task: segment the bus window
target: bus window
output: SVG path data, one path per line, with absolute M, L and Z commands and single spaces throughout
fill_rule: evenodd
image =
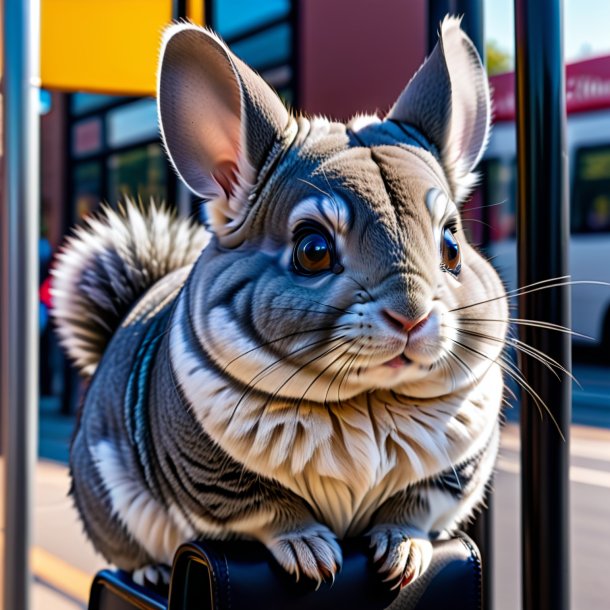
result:
M 489 206 L 488 213 L 491 241 L 499 241 L 514 237 L 516 228 L 516 163 L 514 159 L 491 158 L 486 160 L 483 170 L 485 178 L 484 182 L 485 204 Z
M 576 151 L 574 186 L 572 210 L 572 231 L 577 233 L 610 231 L 610 145 L 581 148 Z

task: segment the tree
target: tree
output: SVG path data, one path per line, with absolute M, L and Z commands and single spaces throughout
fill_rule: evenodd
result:
M 510 71 L 514 69 L 513 60 L 513 56 L 508 52 L 500 48 L 497 42 L 492 40 L 486 42 L 486 49 L 487 71 L 489 75 L 497 74 Z

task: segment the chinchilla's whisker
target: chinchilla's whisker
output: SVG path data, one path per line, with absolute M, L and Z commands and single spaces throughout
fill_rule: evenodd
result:
M 331 315 L 336 315 L 335 311 L 321 311 L 313 309 L 300 308 L 288 307 L 276 307 L 272 306 L 268 308 L 271 310 L 290 311 L 310 313 L 316 314 Z
M 514 337 L 510 336 L 503 338 L 499 338 L 484 332 L 454 327 L 450 327 L 460 334 L 479 338 L 503 345 L 508 344 L 518 350 L 528 354 L 544 363 L 559 378 L 553 366 L 557 368 L 567 375 L 571 375 L 571 373 L 561 365 L 543 352 L 518 340 Z
M 260 371 L 245 385 L 245 389 L 238 400 L 229 419 L 230 422 L 237 408 L 241 405 L 243 401 L 248 395 L 257 390 L 257 384 L 263 379 L 273 372 L 274 368 L 279 368 L 284 361 L 292 357 L 297 353 L 312 347 L 318 346 L 322 343 L 322 347 L 335 341 L 343 339 L 345 335 L 341 335 L 336 338 L 326 337 L 316 341 L 311 342 L 282 356 L 266 366 Z
M 323 368 L 314 378 L 309 384 L 296 404 L 296 409 L 298 409 L 310 389 L 321 376 L 328 371 L 329 368 L 339 360 L 341 360 L 348 352 L 354 340 L 350 340 L 342 344 L 348 346 L 337 358 L 336 360 L 331 360 L 328 365 Z
M 452 391 L 454 391 L 457 386 L 457 377 L 452 365 L 449 360 L 451 358 L 457 362 L 456 356 L 449 350 L 444 353 L 439 361 L 439 367 L 443 370 L 447 370 L 451 378 L 451 385 Z M 468 378 L 469 374 L 463 367 L 462 364 L 458 361 L 458 365 L 465 373 Z
M 509 393 L 513 400 L 517 403 L 518 399 L 514 391 L 506 384 L 504 386 L 504 390 L 508 393 Z M 507 399 L 503 399 L 507 402 L 508 402 Z
M 524 390 L 531 396 L 542 417 L 541 404 L 545 408 L 554 422 L 562 438 L 564 438 L 562 433 L 555 419 L 545 403 L 510 362 L 500 356 L 499 359 L 494 360 L 485 354 L 461 342 L 451 339 L 454 344 L 482 358 L 498 365 L 502 371 L 508 375 Z
M 540 350 L 531 346 L 515 337 L 508 337 L 507 340 L 511 346 L 520 351 L 527 354 L 545 364 L 558 370 L 567 376 L 582 390 L 582 386 L 576 377 L 572 373 L 572 372 L 559 363 L 559 362 L 547 354 Z
M 610 283 L 594 280 L 576 280 L 560 281 L 571 276 L 561 276 L 561 277 L 537 282 L 509 291 L 505 294 L 480 301 L 449 310 L 452 312 L 459 311 L 487 303 L 492 302 L 509 297 L 512 298 L 548 289 L 565 286 L 586 285 L 591 285 L 610 286 Z
M 332 198 L 330 194 L 325 191 L 317 185 L 305 179 L 298 177 L 297 176 L 297 180 L 313 188 L 322 194 L 330 199 Z
M 334 351 L 352 343 L 353 339 L 348 339 L 348 340 L 330 348 L 321 354 L 317 355 L 303 364 L 289 375 L 274 391 L 271 395 L 270 400 L 273 401 L 279 394 L 280 390 L 284 387 L 300 372 L 304 369 L 314 364 L 316 361 L 325 357 Z M 342 335 L 341 339 L 345 337 Z
M 476 337 L 504 345 L 506 343 L 525 354 L 526 354 L 539 361 L 546 367 L 560 380 L 562 380 L 555 369 L 560 371 L 571 379 L 581 388 L 580 384 L 570 371 L 554 359 L 540 350 L 525 343 L 516 338 L 508 336 L 504 339 L 499 338 L 489 334 L 476 331 L 454 328 L 458 333 Z
M 587 339 L 592 339 L 592 337 L 579 333 L 567 327 L 549 322 L 537 320 L 532 320 L 517 318 L 496 319 L 494 318 L 472 318 L 457 318 L 458 321 L 462 323 L 472 323 L 476 324 L 488 322 L 504 323 L 509 322 L 513 325 L 518 326 L 528 326 L 561 332 L 568 334 L 572 336 L 576 336 Z
M 455 354 L 448 349 L 445 354 L 453 358 L 466 374 L 466 376 L 476 383 L 477 379 L 474 373 L 467 363 L 462 360 L 457 354 Z M 443 326 L 447 328 L 455 329 L 454 327 L 450 326 L 443 322 Z M 452 367 L 448 364 L 449 370 L 452 371 Z
M 337 402 L 340 406 L 342 404 L 341 400 L 340 391 L 342 383 L 347 373 L 352 362 L 354 362 L 360 352 L 362 348 L 361 348 L 356 352 L 351 354 L 341 366 L 337 373 L 336 377 L 335 377 L 327 389 L 327 395 L 330 390 L 334 381 L 338 380 L 337 390 L 336 392 L 337 398 Z
M 508 296 L 514 293 L 517 293 L 522 290 L 532 288 L 553 282 L 557 282 L 570 279 L 571 275 L 565 275 L 559 276 L 553 278 L 549 278 L 542 280 L 537 281 L 505 292 Z
M 272 363 L 259 372 L 246 386 L 246 388 L 238 400 L 228 420 L 227 430 L 239 407 L 245 398 L 253 392 L 258 391 L 257 384 L 264 378 L 273 372 L 273 366 L 281 366 L 281 363 L 294 355 L 295 350 Z M 267 397 L 264 408 L 277 397 L 279 391 L 290 379 L 283 381 L 283 384 Z M 291 376 L 292 377 L 305 367 L 313 363 L 317 359 L 323 356 L 329 352 L 325 352 L 321 356 L 319 354 L 295 371 Z M 343 335 L 339 337 L 330 339 L 328 338 L 316 343 L 324 343 L 328 345 L 336 341 L 341 341 L 344 337 Z M 254 379 L 262 374 L 263 375 L 254 382 Z M 344 344 L 340 344 L 337 348 L 341 347 Z
M 571 280 L 567 281 L 558 281 L 557 283 L 549 284 L 531 289 L 528 288 L 543 283 L 539 282 L 516 289 L 513 291 L 509 291 L 508 296 L 515 297 L 547 289 L 565 286 L 594 285 L 610 287 L 610 283 L 599 280 Z M 569 278 L 571 276 L 565 276 Z
M 582 385 L 572 372 L 552 357 L 540 350 L 526 343 L 515 337 L 509 336 L 507 340 L 510 346 L 514 347 L 517 350 L 527 354 L 537 360 L 543 363 L 547 362 L 550 367 L 554 367 L 569 378 L 581 389 L 583 389 Z
M 541 419 L 542 420 L 544 416 L 543 408 L 548 413 L 556 428 L 565 442 L 565 438 L 555 418 L 547 405 L 539 395 L 525 379 L 516 366 L 505 356 L 501 356 L 500 359 L 501 364 L 507 368 L 503 369 L 531 396 L 539 411 Z
M 462 223 L 469 222 L 475 222 L 481 225 L 483 225 L 493 230 L 494 227 L 488 223 L 480 219 L 463 217 L 462 216 L 461 221 Z M 460 229 L 455 232 L 463 231 L 463 229 Z
M 477 379 L 471 367 L 461 358 L 456 354 L 448 350 L 447 354 L 453 358 L 457 363 L 465 372 L 468 378 L 472 379 L 473 383 L 476 383 Z
M 508 200 L 506 199 L 504 200 L 496 203 L 490 204 L 485 204 L 480 206 L 474 207 L 470 207 L 463 209 L 466 213 L 486 208 L 489 208 L 505 204 Z
M 467 379 L 471 379 L 472 383 L 476 383 L 476 379 L 473 372 L 467 364 L 462 362 L 460 358 L 456 355 L 448 351 L 449 356 L 455 360 L 460 368 L 465 371 Z M 452 389 L 454 390 L 459 387 L 459 381 L 454 369 L 447 358 L 445 363 L 447 368 L 450 372 L 452 380 Z
M 507 343 L 516 350 L 533 358 L 538 361 L 550 371 L 557 379 L 561 381 L 561 377 L 557 371 L 559 371 L 567 376 L 575 382 L 578 383 L 571 373 L 564 367 L 554 359 L 540 351 L 525 344 L 516 339 L 509 337 L 506 338 Z
M 558 423 L 549 408 L 544 401 L 539 395 L 525 379 L 517 368 L 508 359 L 501 357 L 494 360 L 484 353 L 461 342 L 454 339 L 449 339 L 454 343 L 464 349 L 479 356 L 481 358 L 497 364 L 500 368 L 516 381 L 532 398 L 534 402 L 539 408 L 543 407 L 550 417 L 557 429 L 563 441 L 565 441 L 565 438 Z
M 348 364 L 353 356 L 353 354 L 350 354 L 333 375 L 333 376 L 329 383 L 325 394 L 324 401 L 323 401 L 325 405 L 328 404 L 328 395 L 331 388 L 343 370 Z
M 451 338 L 450 339 L 454 344 L 484 360 L 497 364 L 504 372 L 508 374 L 520 384 L 520 380 L 527 383 L 519 371 L 515 368 L 513 364 L 508 361 L 501 355 L 495 360 L 483 352 L 455 339 Z M 531 391 L 535 394 L 534 390 Z
M 373 296 L 365 286 L 353 277 L 349 276 L 346 278 L 352 281 L 357 285 L 359 289 L 363 291 L 371 301 L 375 301 Z
M 455 373 L 452 368 L 448 361 L 448 356 L 453 354 L 450 352 L 446 352 L 437 363 L 439 368 L 443 371 L 447 371 L 451 379 L 451 393 L 455 390 L 457 386 L 457 379 Z
M 316 327 L 314 328 L 291 332 L 280 337 L 267 341 L 244 352 L 230 360 L 223 368 L 222 373 L 226 372 L 229 366 L 236 361 L 253 352 L 264 347 L 268 346 L 283 340 L 293 337 L 306 334 L 332 330 L 337 330 L 344 329 L 348 326 L 344 324 L 342 325 L 336 325 L 324 327 Z
M 342 403 L 340 393 L 341 395 L 341 389 L 343 385 L 346 381 L 348 377 L 351 372 L 353 363 L 357 360 L 358 357 L 365 345 L 363 344 L 353 355 L 349 361 L 345 370 L 338 385 L 337 390 L 337 399 L 340 406 Z
M 341 389 L 344 383 L 346 383 L 351 373 L 354 369 L 354 366 L 360 354 L 364 348 L 364 345 L 361 345 L 357 352 L 354 355 L 349 362 L 342 376 L 337 389 L 337 398 L 341 403 Z
M 324 178 L 329 188 L 330 194 L 315 184 L 305 179 L 301 178 L 297 178 L 297 180 L 313 188 L 332 201 L 336 204 L 336 199 L 329 181 L 323 168 L 321 167 L 321 171 Z M 337 222 L 339 221 L 339 217 L 338 206 L 336 207 L 337 215 Z
M 321 302 L 310 298 L 304 297 L 300 297 L 303 299 L 321 306 L 323 306 L 342 313 L 349 314 L 354 314 L 355 312 L 328 304 L 328 303 Z
M 337 205 L 336 198 L 329 180 L 323 166 L 320 166 L 320 170 L 329 189 L 331 194 L 327 195 L 334 204 L 335 202 L 335 212 L 337 216 L 336 219 L 338 225 L 340 220 L 339 210 L 339 206 Z
M 540 286 L 541 288 L 552 287 L 554 286 L 541 286 L 543 285 L 568 279 L 570 275 L 567 275 L 540 281 L 508 291 L 501 295 L 473 303 L 450 310 L 451 312 L 467 309 L 479 305 L 515 296 L 519 296 L 521 294 L 528 294 L 525 292 L 520 292 Z M 565 283 L 557 284 L 557 286 L 563 285 Z
M 273 367 L 291 358 L 298 353 L 305 351 L 309 348 L 319 346 L 323 347 L 335 341 L 344 339 L 346 335 L 340 335 L 337 337 L 325 337 L 319 340 L 312 342 L 293 350 L 277 359 L 260 371 L 247 384 L 249 387 L 252 383 L 254 388 L 265 376 L 271 373 Z M 313 363 L 317 357 L 316 355 L 310 362 Z

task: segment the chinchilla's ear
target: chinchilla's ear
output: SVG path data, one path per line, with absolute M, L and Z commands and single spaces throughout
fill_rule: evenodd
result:
M 472 42 L 460 28 L 460 19 L 446 16 L 441 25 L 440 39 L 430 55 L 405 88 L 386 118 L 410 124 L 420 130 L 436 148 L 448 179 L 454 200 L 458 202 L 464 199 L 476 181 L 476 176 L 472 171 L 482 156 L 489 137 L 491 114 L 489 87 L 484 67 Z
M 158 110 L 161 133 L 169 156 L 179 175 L 192 191 L 209 202 L 207 216 L 211 226 L 220 236 L 229 234 L 241 221 L 246 212 L 248 194 L 273 145 L 280 137 L 289 122 L 289 114 L 279 98 L 259 76 L 230 52 L 222 40 L 209 31 L 191 24 L 176 24 L 166 30 L 162 47 L 158 73 Z

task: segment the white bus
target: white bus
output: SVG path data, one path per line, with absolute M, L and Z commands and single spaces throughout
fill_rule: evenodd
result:
M 568 65 L 566 82 L 568 115 L 567 136 L 569 160 L 569 182 L 571 209 L 570 271 L 571 280 L 598 280 L 610 283 L 610 56 L 588 60 Z M 516 205 L 516 139 L 514 119 L 514 74 L 491 77 L 495 107 L 495 123 L 485 161 L 482 203 L 478 197 L 471 207 L 481 204 L 487 205 L 486 221 L 489 225 L 490 246 L 488 251 L 494 258 L 493 262 L 510 289 L 516 287 L 515 215 Z M 575 331 L 591 337 L 597 346 L 603 346 L 603 355 L 610 359 L 610 287 L 582 284 L 572 287 L 572 326 Z M 575 342 L 585 341 L 575 336 Z

